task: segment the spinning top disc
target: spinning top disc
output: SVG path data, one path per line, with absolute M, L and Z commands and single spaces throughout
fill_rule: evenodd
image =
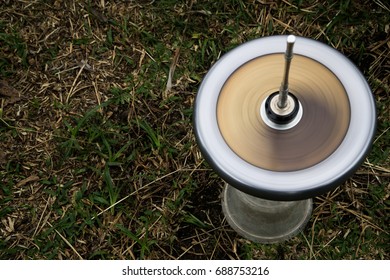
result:
M 349 177 L 363 161 L 371 145 L 376 123 L 375 104 L 369 87 L 362 74 L 346 57 L 336 50 L 315 40 L 297 37 L 294 47 L 294 57 L 291 64 L 289 90 L 299 101 L 302 106 L 302 115 L 300 121 L 293 126 L 283 130 L 270 127 L 261 115 L 262 104 L 267 97 L 278 90 L 280 84 L 287 36 L 270 36 L 245 43 L 226 54 L 213 66 L 205 77 L 197 94 L 194 113 L 195 135 L 203 155 L 213 168 L 227 183 L 248 194 L 270 200 L 301 200 L 321 194 L 335 187 Z
M 310 167 L 322 161 L 334 152 L 342 141 L 347 132 L 350 118 L 349 100 L 344 88 L 340 81 L 328 68 L 312 59 L 295 54 L 290 72 L 290 86 L 289 91 L 297 97 L 303 108 L 303 116 L 295 126 L 286 130 L 275 129 L 266 124 L 260 113 L 261 107 L 270 94 L 277 92 L 284 66 L 284 54 L 271 54 L 254 59 L 248 62 L 235 71 L 228 79 L 221 90 L 217 105 L 217 119 L 219 128 L 224 139 L 231 149 L 244 160 L 258 167 L 275 171 L 294 171 Z

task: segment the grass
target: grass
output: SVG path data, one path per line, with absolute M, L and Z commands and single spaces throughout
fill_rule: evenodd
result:
M 85 1 L 7 1 L 0 5 L 0 80 L 4 86 L 0 92 L 0 259 L 368 259 L 389 259 L 389 198 L 390 194 L 389 125 L 389 6 L 382 1 L 244 1 L 240 0 L 220 1 Z M 193 137 L 192 118 L 193 101 L 202 78 L 220 56 L 243 42 L 263 36 L 288 33 L 314 38 L 338 49 L 356 64 L 368 80 L 377 103 L 378 127 L 372 150 L 362 166 L 350 179 L 333 191 L 316 198 L 312 218 L 302 234 L 282 244 L 262 245 L 247 241 L 236 234 L 224 221 L 219 198 L 223 183 L 202 158 Z M 173 64 L 172 87 L 167 90 L 167 81 Z

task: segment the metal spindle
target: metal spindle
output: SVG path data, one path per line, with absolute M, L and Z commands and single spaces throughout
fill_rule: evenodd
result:
M 285 61 L 284 74 L 283 78 L 279 92 L 279 96 L 278 103 L 277 102 L 278 107 L 282 109 L 286 107 L 287 103 L 288 89 L 288 83 L 289 73 L 291 62 L 293 55 L 293 48 L 295 41 L 296 37 L 293 35 L 289 35 L 287 38 L 287 46 L 285 54 Z

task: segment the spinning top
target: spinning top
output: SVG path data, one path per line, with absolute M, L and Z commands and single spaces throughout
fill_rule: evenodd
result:
M 312 198 L 334 188 L 348 178 L 358 167 L 364 159 L 371 145 L 376 123 L 375 104 L 369 87 L 362 74 L 347 58 L 333 48 L 314 40 L 291 35 L 287 36 L 272 36 L 254 40 L 243 44 L 226 54 L 213 66 L 205 77 L 196 97 L 194 121 L 196 138 L 202 153 L 213 168 L 227 183 L 223 193 L 222 206 L 227 221 L 236 231 L 248 239 L 264 243 L 272 243 L 287 239 L 297 234 L 309 220 L 312 209 Z

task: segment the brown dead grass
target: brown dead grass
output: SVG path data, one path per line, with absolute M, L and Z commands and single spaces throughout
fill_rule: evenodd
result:
M 101 1 L 88 5 L 88 1 L 69 1 L 5 1 L 0 7 L 1 33 L 11 35 L 20 41 L 19 47 L 26 50 L 25 57 L 19 54 L 14 40 L 12 44 L 1 41 L 0 54 L 5 62 L 0 79 L 1 118 L 0 123 L 0 206 L 2 210 L 0 218 L 1 258 L 22 259 L 75 259 L 80 258 L 145 259 L 317 259 L 348 258 L 389 259 L 389 203 L 390 189 L 389 132 L 389 25 L 383 22 L 389 7 L 380 1 L 356 1 L 350 9 L 350 17 L 341 17 L 345 12 L 335 1 L 325 4 L 315 1 L 303 1 L 298 10 L 295 1 L 251 1 L 221 4 L 208 4 L 201 1 L 191 1 L 163 7 L 152 1 Z M 200 79 L 220 55 L 236 45 L 258 36 L 291 33 L 321 40 L 345 53 L 364 73 L 372 87 L 378 106 L 378 132 L 372 153 L 354 176 L 334 191 L 317 198 L 312 219 L 302 235 L 282 244 L 269 246 L 254 244 L 238 236 L 225 222 L 221 210 L 219 197 L 223 183 L 209 168 L 200 155 L 193 137 L 190 113 Z M 88 126 L 96 123 L 102 126 L 117 152 L 127 141 L 132 143 L 120 159 L 126 162 L 109 168 L 114 185 L 120 189 L 115 205 L 105 206 L 92 198 L 99 195 L 107 198 L 107 181 L 102 173 L 107 165 L 108 154 L 103 142 L 92 139 Z M 80 148 L 69 152 L 61 145 L 72 137 L 67 123 L 74 128 L 87 112 L 103 104 L 93 119 L 87 121 L 76 136 Z M 149 135 L 136 123 L 144 119 L 159 135 L 162 147 L 154 146 Z M 127 92 L 126 101 L 103 105 L 115 97 L 112 88 Z M 172 80 L 166 88 L 170 71 Z M 216 43 L 215 49 L 205 42 Z

